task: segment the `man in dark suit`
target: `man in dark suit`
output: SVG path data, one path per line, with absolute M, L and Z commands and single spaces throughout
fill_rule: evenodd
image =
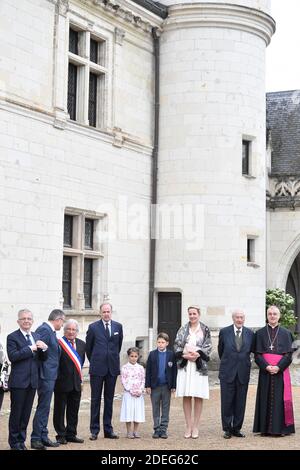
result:
M 56 439 L 59 444 L 68 444 L 66 442 L 83 443 L 83 439 L 77 437 L 78 414 L 79 410 L 81 396 L 82 374 L 81 370 L 85 359 L 85 342 L 77 338 L 79 330 L 78 322 L 73 319 L 69 319 L 64 325 L 64 335 L 59 341 L 61 348 L 61 353 L 57 379 L 55 383 L 54 394 L 54 410 L 53 419 L 54 427 L 57 433 Z M 65 413 L 66 415 L 66 426 L 65 423 Z
M 33 422 L 33 430 L 31 436 L 31 448 L 39 450 L 46 450 L 47 447 L 58 447 L 59 443 L 50 440 L 48 436 L 48 431 L 47 427 L 50 410 L 51 400 L 57 375 L 60 356 L 60 347 L 55 332 L 60 330 L 65 320 L 65 315 L 63 311 L 59 309 L 55 309 L 50 314 L 48 318 L 48 322 L 44 322 L 36 331 L 48 346 L 47 355 L 47 359 L 41 365 L 39 371 L 38 398 L 38 404 Z
M 27 428 L 38 383 L 38 370 L 39 360 L 46 360 L 47 351 L 47 346 L 44 342 L 40 340 L 40 336 L 36 333 L 31 332 L 31 328 L 33 323 L 33 317 L 32 312 L 27 309 L 23 309 L 18 312 L 18 319 L 19 329 L 8 335 L 7 340 L 7 349 L 8 357 L 11 363 L 11 371 L 9 381 L 11 405 L 11 410 L 9 420 L 9 436 L 8 441 L 11 449 L 16 450 L 26 450 L 25 442 Z
M 218 351 L 221 362 L 220 363 L 219 376 L 221 388 L 221 403 L 222 425 L 224 433 L 223 437 L 228 440 L 231 436 L 242 437 L 246 437 L 241 431 L 244 418 L 247 394 L 251 365 L 250 356 L 253 346 L 253 341 L 254 335 L 252 331 L 244 326 L 245 318 L 245 313 L 241 310 L 235 310 L 232 315 L 233 325 L 221 329 L 219 336 Z
M 117 377 L 120 373 L 120 359 L 119 354 L 121 349 L 123 338 L 123 332 L 121 324 L 111 319 L 112 315 L 112 305 L 108 303 L 103 303 L 100 308 L 101 319 L 89 325 L 86 338 L 86 353 L 90 363 L 89 374 L 90 372 L 91 398 L 91 406 L 90 429 L 91 433 L 90 440 L 96 440 L 100 429 L 100 410 L 102 390 L 104 384 L 104 405 L 103 418 L 104 438 L 118 439 L 118 437 L 113 431 L 111 422 L 112 418 L 114 393 Z
M 172 351 L 167 350 L 169 342 L 169 337 L 166 333 L 162 332 L 157 335 L 157 349 L 150 352 L 147 360 L 145 386 L 148 394 L 151 394 L 152 412 L 153 416 L 154 430 L 152 437 L 155 439 L 159 438 L 168 439 L 168 434 L 169 415 L 171 396 L 171 392 L 174 392 L 176 388 L 177 368 L 175 353 Z

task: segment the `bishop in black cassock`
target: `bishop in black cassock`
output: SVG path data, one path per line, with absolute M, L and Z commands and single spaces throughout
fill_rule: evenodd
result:
M 292 348 L 293 338 L 291 332 L 279 325 L 280 313 L 278 307 L 272 306 L 267 310 L 268 324 L 256 332 L 255 336 L 254 345 L 255 361 L 259 368 L 259 375 L 257 391 L 253 432 L 257 432 L 268 435 L 286 435 L 295 432 L 293 414 L 293 410 L 289 372 L 288 368 L 292 361 Z

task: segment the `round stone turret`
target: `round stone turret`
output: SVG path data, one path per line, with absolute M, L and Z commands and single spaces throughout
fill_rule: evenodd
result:
M 238 307 L 246 310 L 248 326 L 259 326 L 264 323 L 265 307 L 265 262 L 266 240 L 265 175 L 266 136 L 265 121 L 265 50 L 275 30 L 274 20 L 270 17 L 270 0 L 244 0 L 231 4 L 224 1 L 188 2 L 164 1 L 169 7 L 169 15 L 165 20 L 161 37 L 160 76 L 160 125 L 158 195 L 159 207 L 171 210 L 175 224 L 171 240 L 160 238 L 157 243 L 156 291 L 181 291 L 184 316 L 187 305 L 198 303 L 202 309 L 202 319 L 212 327 L 224 326 L 231 320 L 231 310 Z M 167 216 L 162 209 L 165 222 Z

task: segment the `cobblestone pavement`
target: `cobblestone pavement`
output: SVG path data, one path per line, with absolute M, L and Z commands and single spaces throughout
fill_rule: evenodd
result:
M 90 396 L 89 384 L 85 382 L 79 417 L 78 435 L 86 440 L 83 444 L 71 444 L 60 446 L 62 450 L 167 450 L 196 450 L 271 450 L 275 449 L 284 450 L 300 449 L 299 435 L 297 431 L 300 427 L 300 386 L 294 385 L 293 389 L 293 396 L 296 427 L 296 434 L 278 438 L 253 435 L 252 430 L 256 390 L 257 370 L 253 370 L 251 375 L 245 419 L 243 430 L 246 434 L 246 438 L 232 438 L 226 441 L 222 436 L 220 413 L 220 391 L 216 372 L 210 372 L 210 399 L 204 402 L 199 439 L 184 439 L 184 422 L 181 398 L 172 398 L 170 415 L 169 436 L 167 440 L 160 439 L 156 440 L 152 439 L 152 424 L 151 405 L 149 397 L 145 398 L 146 408 L 146 422 L 140 425 L 141 439 L 126 439 L 125 424 L 119 422 L 121 399 L 121 388 L 119 382 L 117 386 L 114 407 L 114 429 L 120 436 L 119 440 L 104 439 L 101 432 L 97 441 L 89 441 L 89 418 Z M 7 442 L 9 409 L 9 394 L 6 393 L 0 417 L 0 450 L 9 449 Z M 299 384 L 299 373 L 296 369 L 292 371 L 293 383 Z M 54 439 L 55 435 L 52 423 L 52 412 L 49 423 L 50 437 Z M 29 428 L 29 438 L 31 430 L 31 422 Z M 30 448 L 29 440 L 27 437 L 27 444 Z

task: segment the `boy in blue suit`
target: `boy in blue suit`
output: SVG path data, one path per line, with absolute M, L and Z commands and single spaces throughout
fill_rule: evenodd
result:
M 167 431 L 168 427 L 171 393 L 175 391 L 176 387 L 177 367 L 175 353 L 166 349 L 169 343 L 169 336 L 165 333 L 159 333 L 157 337 L 157 349 L 150 352 L 147 362 L 146 369 L 146 375 L 145 386 L 148 394 L 151 394 L 152 409 L 154 426 L 153 438 L 160 438 L 167 439 L 168 437 Z

